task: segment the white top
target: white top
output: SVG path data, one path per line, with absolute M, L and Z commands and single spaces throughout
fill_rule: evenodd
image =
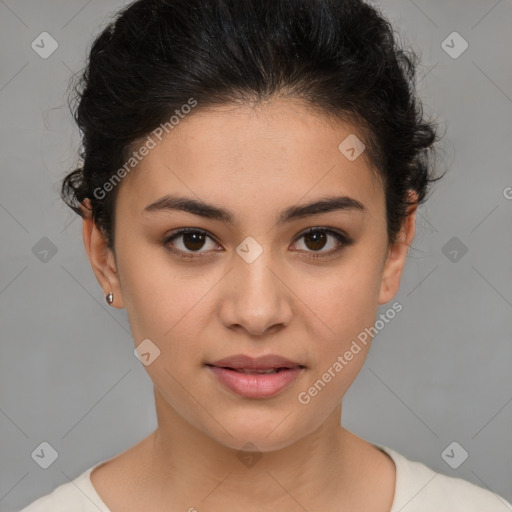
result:
M 512 505 L 500 496 L 460 478 L 451 477 L 434 471 L 420 462 L 407 459 L 397 452 L 387 447 L 375 444 L 373 445 L 390 455 L 396 466 L 396 481 L 394 498 L 390 512 L 512 512 Z M 107 460 L 102 460 L 82 473 L 71 482 L 63 484 L 50 493 L 38 499 L 19 512 L 111 512 L 97 493 L 90 479 L 92 470 Z

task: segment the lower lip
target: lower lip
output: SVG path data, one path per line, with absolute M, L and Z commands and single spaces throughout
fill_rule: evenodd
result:
M 298 367 L 285 369 L 273 374 L 247 374 L 224 368 L 212 366 L 207 366 L 222 384 L 235 393 L 244 397 L 251 398 L 267 398 L 275 395 L 282 391 L 292 383 L 299 375 L 304 368 Z

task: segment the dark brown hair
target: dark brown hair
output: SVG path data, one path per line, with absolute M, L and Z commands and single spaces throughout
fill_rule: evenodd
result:
M 193 97 L 199 108 L 215 105 L 259 102 L 280 95 L 300 99 L 330 118 L 355 119 L 365 136 L 366 156 L 377 171 L 385 187 L 388 239 L 393 242 L 407 213 L 409 189 L 417 192 L 419 204 L 425 199 L 429 185 L 434 181 L 432 161 L 434 143 L 438 140 L 435 123 L 424 119 L 421 104 L 415 93 L 415 71 L 419 59 L 412 50 L 407 52 L 400 47 L 390 24 L 376 7 L 359 0 L 137 0 L 121 10 L 93 42 L 87 64 L 74 89 L 74 116 L 82 134 L 81 166 L 66 176 L 62 182 L 61 197 L 76 213 L 82 214 L 79 204 L 90 197 L 93 219 L 106 237 L 110 248 L 114 248 L 115 202 L 117 187 L 105 194 L 95 194 L 126 162 L 135 143 L 166 121 Z

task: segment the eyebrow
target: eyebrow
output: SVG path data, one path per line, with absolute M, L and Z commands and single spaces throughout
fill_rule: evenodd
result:
M 235 216 L 232 212 L 220 207 L 198 200 L 181 196 L 171 195 L 166 195 L 145 207 L 143 213 L 157 212 L 162 211 L 184 211 L 202 217 L 227 223 L 233 224 Z M 297 205 L 291 206 L 283 210 L 278 217 L 277 224 L 281 225 L 290 221 L 308 216 L 337 211 L 359 211 L 364 213 L 367 211 L 365 206 L 359 201 L 348 196 L 330 196 L 302 205 Z

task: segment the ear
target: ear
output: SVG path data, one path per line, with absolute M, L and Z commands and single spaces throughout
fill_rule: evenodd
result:
M 398 291 L 402 274 L 404 268 L 409 247 L 414 237 L 417 206 L 417 194 L 411 190 L 409 196 L 409 201 L 414 201 L 413 205 L 409 206 L 406 217 L 403 222 L 401 229 L 394 244 L 390 245 L 383 272 L 382 277 L 379 299 L 379 305 L 387 303 L 395 296 Z
M 107 240 L 96 225 L 93 219 L 90 204 L 90 199 L 86 198 L 83 203 L 80 203 L 80 207 L 83 213 L 83 238 L 84 244 L 91 266 L 98 281 L 103 290 L 104 298 L 111 292 L 113 293 L 113 302 L 111 306 L 119 308 L 124 308 L 124 303 L 115 258 L 113 253 L 108 247 Z

